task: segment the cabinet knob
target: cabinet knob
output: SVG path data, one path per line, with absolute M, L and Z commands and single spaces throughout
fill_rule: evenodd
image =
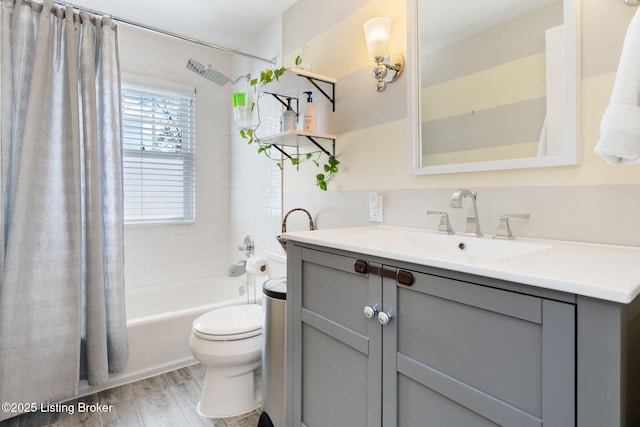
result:
M 386 325 L 391 321 L 392 315 L 390 312 L 380 312 L 378 315 L 378 320 L 380 324 L 385 325 Z
M 376 315 L 378 310 L 378 306 L 376 305 L 372 306 L 365 306 L 364 309 L 364 314 L 367 319 L 373 319 Z

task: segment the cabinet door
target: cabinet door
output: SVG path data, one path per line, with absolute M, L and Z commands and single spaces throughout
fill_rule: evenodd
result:
M 575 426 L 575 309 L 573 305 L 431 275 L 416 273 L 414 286 L 397 286 L 397 353 L 394 367 L 385 365 L 384 369 L 395 369 L 397 392 L 397 425 L 401 427 L 424 426 L 478 427 L 483 426 Z
M 313 427 L 335 426 L 366 427 L 380 427 L 381 401 L 381 326 L 376 320 L 364 317 L 364 306 L 379 304 L 381 300 L 381 279 L 377 277 L 354 273 L 354 259 L 306 249 L 301 249 L 300 254 L 299 270 L 293 283 L 293 323 L 298 329 L 293 332 L 294 346 L 298 356 L 294 355 L 294 425 Z

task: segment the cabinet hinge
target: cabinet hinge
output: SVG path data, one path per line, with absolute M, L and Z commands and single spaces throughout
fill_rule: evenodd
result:
M 354 263 L 354 271 L 361 274 L 371 274 L 393 279 L 397 281 L 400 284 L 410 286 L 415 283 L 415 279 L 412 273 L 408 271 L 399 269 L 393 269 L 369 265 L 366 261 L 360 260 L 356 260 Z

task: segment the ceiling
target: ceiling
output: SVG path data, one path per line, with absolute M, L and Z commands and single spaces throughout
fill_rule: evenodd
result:
M 68 3 L 132 22 L 186 36 L 233 49 L 238 49 L 253 35 L 297 1 L 297 0 L 182 0 L 178 2 L 166 0 L 69 0 Z

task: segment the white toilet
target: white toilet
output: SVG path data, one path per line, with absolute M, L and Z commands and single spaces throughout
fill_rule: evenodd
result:
M 256 397 L 254 382 L 255 373 L 261 367 L 262 335 L 262 324 L 263 320 L 262 307 L 256 304 L 248 304 L 218 308 L 199 317 L 194 321 L 189 342 L 194 358 L 206 366 L 206 377 L 202 395 L 198 407 L 198 412 L 202 417 L 219 418 L 234 416 L 249 412 L 261 405 L 260 399 Z

